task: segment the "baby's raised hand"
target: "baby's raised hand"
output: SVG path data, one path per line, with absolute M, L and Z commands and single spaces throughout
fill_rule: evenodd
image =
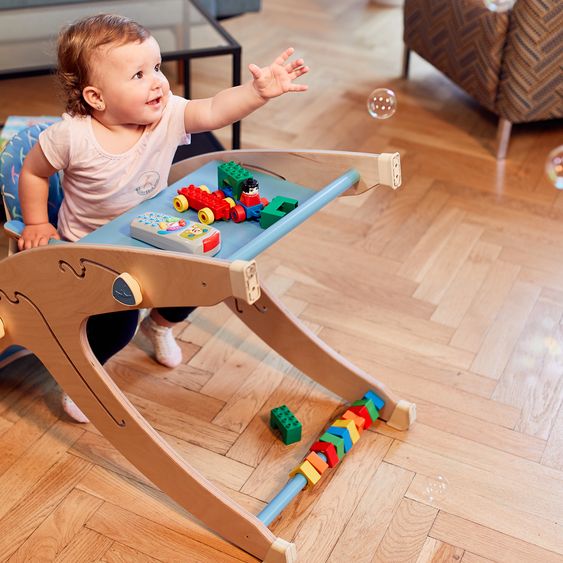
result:
M 250 64 L 248 67 L 254 79 L 253 84 L 258 94 L 265 100 L 279 96 L 287 92 L 302 92 L 308 89 L 308 85 L 296 84 L 293 81 L 300 76 L 307 73 L 309 69 L 301 58 L 289 63 L 286 62 L 294 52 L 294 48 L 289 48 L 278 56 L 271 65 L 261 68 L 254 64 Z

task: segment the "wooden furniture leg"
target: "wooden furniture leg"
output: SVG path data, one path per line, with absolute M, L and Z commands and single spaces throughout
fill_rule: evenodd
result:
M 498 122 L 497 135 L 496 139 L 497 145 L 496 155 L 497 159 L 505 159 L 507 152 L 511 134 L 512 124 L 510 121 L 502 117 L 500 117 Z
M 385 405 L 379 415 L 389 425 L 400 430 L 405 430 L 413 423 L 416 417 L 415 405 L 407 401 L 398 399 L 385 385 L 354 365 L 327 345 L 311 331 L 276 298 L 262 286 L 260 300 L 250 305 L 232 297 L 227 302 L 231 309 L 267 344 L 301 371 L 325 387 L 348 401 L 355 400 L 369 390 L 373 390 L 385 401 Z
M 234 274 L 231 262 L 195 259 L 174 253 L 69 244 L 39 248 L 14 255 L 0 263 L 0 317 L 4 331 L 2 346 L 20 344 L 33 351 L 108 441 L 160 489 L 221 536 L 261 559 L 274 563 L 295 561 L 295 546 L 276 537 L 255 515 L 245 510 L 212 484 L 175 452 L 140 414 L 94 357 L 88 345 L 85 330 L 87 317 L 98 313 L 121 310 L 126 307 L 114 299 L 116 278 L 129 273 L 129 280 L 142 279 L 141 300 L 132 307 L 215 304 L 235 294 L 243 298 L 249 281 L 237 266 Z
M 403 51 L 402 74 L 402 78 L 404 79 L 408 79 L 409 70 L 410 62 L 410 56 L 411 50 L 405 45 L 404 44 Z

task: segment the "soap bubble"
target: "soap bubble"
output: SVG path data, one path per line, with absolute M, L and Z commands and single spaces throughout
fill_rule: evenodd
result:
M 563 189 L 563 145 L 560 145 L 549 153 L 545 165 L 545 170 L 548 177 L 552 184 L 558 189 Z
M 485 7 L 491 11 L 499 13 L 507 12 L 513 8 L 516 0 L 483 0 Z
M 377 88 L 369 94 L 367 101 L 367 106 L 369 114 L 376 119 L 387 119 L 394 115 L 397 108 L 397 102 L 395 93 L 391 90 L 386 88 Z
M 427 477 L 426 488 L 425 486 L 424 492 L 426 500 L 431 503 L 444 497 L 448 487 L 448 480 L 442 475 L 436 475 Z

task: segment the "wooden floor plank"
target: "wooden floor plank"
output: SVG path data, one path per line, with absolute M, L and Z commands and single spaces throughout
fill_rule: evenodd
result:
M 339 537 L 328 559 L 332 563 L 337 563 L 346 560 L 350 553 L 354 553 L 354 560 L 358 563 L 371 561 L 413 478 L 413 473 L 396 466 L 385 463 L 380 465 L 374 478 L 368 486 L 353 513 Z M 358 546 L 358 537 L 363 537 L 362 541 Z
M 440 511 L 434 523 L 430 532 L 431 537 L 445 541 L 484 557 L 500 562 L 529 561 L 561 562 L 563 557 L 547 550 L 535 547 L 530 544 L 456 516 Z
M 497 119 L 418 55 L 411 54 L 409 80 L 401 79 L 402 1 L 262 0 L 260 11 L 220 22 L 241 43 L 244 81 L 248 63 L 266 65 L 291 43 L 312 70 L 299 81 L 309 85 L 308 93 L 277 98 L 243 120 L 243 148 L 329 149 L 400 153 L 403 184 L 397 191 L 381 186 L 362 195 L 336 199 L 256 258 L 261 281 L 330 346 L 390 387 L 399 397 L 418 402 L 418 421 L 408 432 L 396 431 L 379 420 L 345 459 L 310 491 L 304 491 L 270 527 L 285 540 L 296 539 L 302 561 L 463 562 L 467 563 L 563 561 L 563 404 L 563 195 L 545 178 L 545 156 L 562 141 L 562 122 L 513 125 L 507 159 L 493 157 Z M 0 561 L 45 559 L 65 562 L 252 561 L 252 557 L 221 539 L 154 488 L 92 425 L 76 426 L 61 414 L 60 389 L 36 358 L 27 357 L 0 371 Z M 174 329 L 185 361 L 172 371 L 156 363 L 151 347 L 140 336 L 107 364 L 108 371 L 141 413 L 187 461 L 243 507 L 256 515 L 287 480 L 287 475 L 330 421 L 346 408 L 341 399 L 321 388 L 258 341 L 224 304 L 197 309 Z M 9 115 L 58 115 L 64 110 L 51 77 L 5 80 L 0 89 L 0 123 Z M 208 57 L 191 61 L 193 97 L 207 97 L 230 85 L 231 63 L 229 57 Z M 286 447 L 269 425 L 270 410 L 285 403 L 304 425 L 301 442 Z M 366 110 L 366 97 L 381 85 L 395 90 L 399 109 L 391 119 L 373 120 Z M 443 498 L 430 497 L 428 486 L 439 473 L 449 480 Z M 166 63 L 172 91 L 182 95 L 176 63 Z M 230 126 L 215 132 L 224 146 L 230 145 Z M 0 234 L 0 251 L 7 248 L 7 239 Z M 101 508 L 88 518 L 90 503 Z
M 405 498 L 400 504 L 372 560 L 375 563 L 394 561 L 399 562 L 416 562 L 422 552 L 427 536 L 436 517 L 437 510 L 429 506 Z
M 71 541 L 82 529 L 85 523 L 103 503 L 100 499 L 76 489 L 73 489 L 8 560 L 12 563 L 32 560 L 39 554 L 46 560 L 56 560 L 63 550 L 68 546 Z
M 98 533 L 106 536 L 121 544 L 158 560 L 171 561 L 187 560 L 196 563 L 216 563 L 219 559 L 226 562 L 249 561 L 257 560 L 241 551 L 241 558 L 231 556 L 181 534 L 151 520 L 140 517 L 129 511 L 109 503 L 104 503 L 101 507 L 88 522 L 87 526 Z

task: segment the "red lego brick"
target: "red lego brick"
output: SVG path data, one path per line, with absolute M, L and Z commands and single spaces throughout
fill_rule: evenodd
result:
M 368 429 L 373 423 L 372 419 L 367 408 L 363 405 L 358 405 L 354 406 L 349 406 L 348 410 L 363 418 L 365 420 L 365 424 L 364 429 Z
M 310 451 L 319 452 L 323 453 L 326 456 L 328 465 L 331 468 L 335 466 L 339 461 L 335 446 L 331 443 L 327 442 L 316 441 L 309 449 Z

